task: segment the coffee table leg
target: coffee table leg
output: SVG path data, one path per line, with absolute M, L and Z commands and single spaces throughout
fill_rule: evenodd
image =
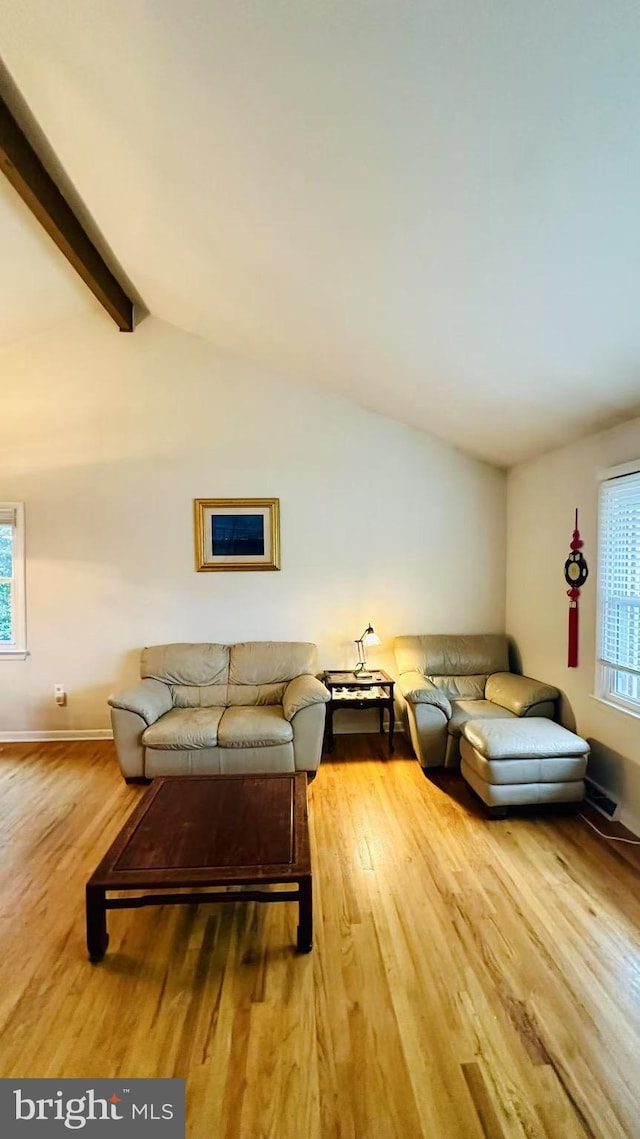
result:
M 297 948 L 300 953 L 309 953 L 312 949 L 313 937 L 312 892 L 312 877 L 310 875 L 299 882 L 299 922 L 297 932 Z
M 109 940 L 106 923 L 106 907 L 105 903 L 106 893 L 105 889 L 87 885 L 86 890 L 86 929 L 87 945 L 89 960 L 93 962 L 99 962 L 105 955 Z

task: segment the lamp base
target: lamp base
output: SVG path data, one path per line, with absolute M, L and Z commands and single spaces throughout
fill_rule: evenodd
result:
M 360 670 L 357 668 L 353 670 L 355 678 L 368 679 L 372 679 L 374 675 L 370 672 L 365 670 Z

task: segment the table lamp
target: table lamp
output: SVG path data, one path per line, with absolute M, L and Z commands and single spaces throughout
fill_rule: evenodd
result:
M 358 662 L 354 670 L 354 674 L 360 678 L 365 679 L 372 679 L 372 674 L 367 668 L 365 646 L 370 645 L 376 645 L 382 643 L 370 623 L 366 628 L 361 637 L 355 640 L 358 650 Z

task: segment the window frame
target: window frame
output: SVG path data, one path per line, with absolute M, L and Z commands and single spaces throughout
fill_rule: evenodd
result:
M 11 608 L 14 637 L 13 641 L 0 643 L 0 660 L 22 660 L 27 657 L 26 636 L 26 599 L 25 576 L 25 545 L 24 504 L 20 502 L 0 502 L 0 511 L 14 511 L 14 537 L 12 545 L 12 563 L 13 573 L 11 579 L 1 579 L 11 581 Z
M 640 459 L 599 472 L 598 493 L 598 538 L 597 542 L 598 560 L 597 572 L 596 659 L 595 693 L 596 698 L 613 708 L 640 719 L 640 701 L 636 702 L 625 698 L 614 691 L 615 679 L 618 672 L 630 671 L 622 667 L 617 668 L 603 658 L 603 618 L 604 600 L 603 585 L 604 537 L 603 514 L 602 508 L 604 487 L 606 483 L 627 478 L 631 476 L 640 476 Z

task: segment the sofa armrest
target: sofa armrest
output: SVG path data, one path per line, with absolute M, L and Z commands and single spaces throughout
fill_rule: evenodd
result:
M 111 719 L 117 756 L 123 776 L 127 779 L 144 777 L 144 770 L 145 750 L 142 744 L 142 736 L 147 726 L 144 720 L 136 713 L 120 708 L 112 707 L 111 712 Z
M 398 684 L 402 695 L 409 704 L 429 704 L 439 708 L 449 719 L 452 714 L 452 708 L 449 700 L 445 692 L 438 688 L 418 671 L 411 671 L 401 674 Z
M 172 708 L 172 697 L 170 688 L 165 684 L 155 679 L 147 678 L 142 680 L 137 684 L 110 696 L 108 702 L 111 707 L 135 713 L 143 719 L 148 727 Z
M 291 721 L 296 712 L 312 704 L 325 703 L 330 699 L 330 694 L 327 688 L 314 676 L 308 674 L 304 674 L 295 678 L 287 684 L 283 696 L 283 710 L 286 720 Z
M 531 708 L 540 703 L 556 700 L 560 694 L 558 689 L 553 686 L 540 682 L 531 678 L 511 673 L 495 673 L 488 678 L 485 690 L 485 699 L 504 708 L 518 716 L 525 716 Z

